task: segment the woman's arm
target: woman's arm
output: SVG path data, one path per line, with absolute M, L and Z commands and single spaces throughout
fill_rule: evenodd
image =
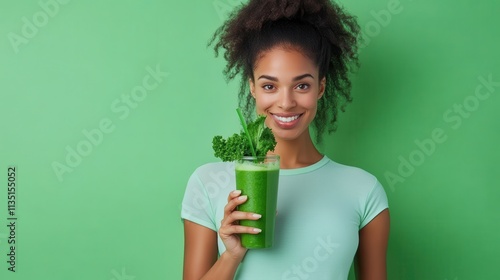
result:
M 198 280 L 202 279 L 206 280 L 213 279 L 222 280 L 229 279 L 233 279 L 237 268 L 241 260 L 237 260 L 223 253 L 219 259 L 217 257 L 218 253 L 217 244 L 217 232 L 187 220 L 184 220 L 184 235 L 185 239 L 184 252 L 184 259 L 183 280 Z
M 371 221 L 359 231 L 359 244 L 354 263 L 356 276 L 357 280 L 387 280 L 386 263 L 386 255 L 389 236 L 390 222 L 389 209 L 386 209 L 381 212 Z
M 204 274 L 205 275 L 217 260 L 217 234 L 215 231 L 192 222 L 188 220 L 184 220 L 184 261 L 183 280 L 200 280 Z
M 185 242 L 184 269 L 184 280 L 232 280 L 238 267 L 246 253 L 247 249 L 241 246 L 241 242 L 239 236 L 242 233 L 257 234 L 261 230 L 239 225 L 237 221 L 245 219 L 250 220 L 256 220 L 261 217 L 252 213 L 236 211 L 237 206 L 245 203 L 248 198 L 247 196 L 241 196 L 241 191 L 235 190 L 228 195 L 228 202 L 224 208 L 224 218 L 219 229 L 219 235 L 226 249 L 218 259 L 217 237 L 217 233 L 210 229 L 184 219 Z

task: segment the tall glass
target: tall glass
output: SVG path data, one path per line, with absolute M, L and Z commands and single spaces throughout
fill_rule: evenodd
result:
M 240 234 L 242 246 L 246 248 L 267 248 L 273 246 L 276 213 L 279 177 L 280 159 L 278 155 L 261 157 L 245 157 L 235 163 L 236 181 L 236 188 L 242 191 L 241 195 L 248 195 L 248 200 L 237 208 L 240 211 L 256 213 L 263 216 L 257 220 L 240 220 L 240 225 L 259 228 L 261 232 L 257 234 Z

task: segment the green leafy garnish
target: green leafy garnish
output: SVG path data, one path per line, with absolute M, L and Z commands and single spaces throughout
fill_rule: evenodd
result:
M 233 161 L 238 160 L 245 156 L 250 156 L 254 155 L 252 152 L 252 146 L 257 157 L 266 156 L 269 151 L 274 151 L 276 144 L 274 136 L 269 128 L 265 126 L 266 115 L 256 117 L 258 118 L 247 125 L 248 137 L 245 131 L 243 130 L 238 134 L 234 134 L 226 139 L 221 136 L 215 136 L 213 139 L 212 144 L 214 152 L 214 156 L 219 158 L 223 161 Z M 250 145 L 249 138 L 252 144 Z

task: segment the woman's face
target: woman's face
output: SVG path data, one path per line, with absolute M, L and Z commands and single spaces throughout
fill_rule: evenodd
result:
M 309 132 L 308 127 L 314 118 L 317 110 L 317 101 L 323 94 L 325 87 L 325 79 L 319 80 L 319 69 L 312 60 L 300 52 L 290 48 L 276 47 L 264 53 L 258 58 L 254 67 L 254 80 L 250 80 L 250 87 L 251 93 L 256 101 L 256 110 L 259 115 L 266 114 L 266 124 L 272 131 L 276 139 L 289 141 L 304 137 L 309 137 Z

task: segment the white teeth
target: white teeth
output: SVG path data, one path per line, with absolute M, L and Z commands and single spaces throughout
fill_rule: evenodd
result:
M 282 117 L 275 115 L 274 115 L 279 121 L 287 123 L 295 120 L 299 118 L 300 115 L 296 115 L 291 117 Z

